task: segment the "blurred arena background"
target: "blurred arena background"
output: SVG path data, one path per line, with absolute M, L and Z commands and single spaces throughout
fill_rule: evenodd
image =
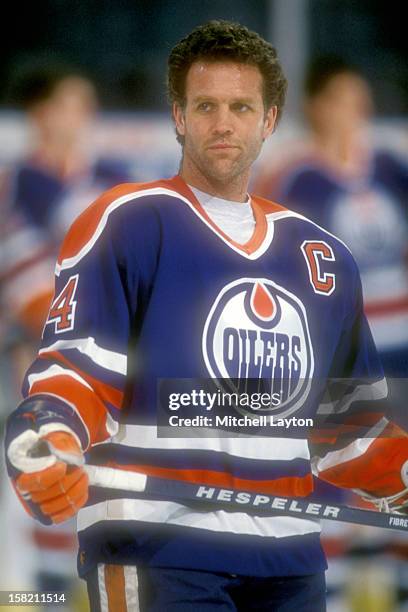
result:
M 208 0 L 177 2 L 169 0 L 40 0 L 34 3 L 8 5 L 8 23 L 19 23 L 3 44 L 0 72 L 0 220 L 2 227 L 0 253 L 0 406 L 2 422 L 18 401 L 21 374 L 37 345 L 41 327 L 34 327 L 33 301 L 25 300 L 26 292 L 37 299 L 36 289 L 53 281 L 48 276 L 36 285 L 41 270 L 46 270 L 45 259 L 38 263 L 38 240 L 51 254 L 73 217 L 107 185 L 104 181 L 89 182 L 97 159 L 109 160 L 110 167 L 126 180 L 147 181 L 176 174 L 180 155 L 166 101 L 165 86 L 166 58 L 171 47 L 195 26 L 210 19 L 233 19 L 259 32 L 277 48 L 290 85 L 283 121 L 265 147 L 257 166 L 262 178 L 296 153 L 311 139 L 305 115 L 303 86 L 309 63 L 318 56 L 336 56 L 358 72 L 371 91 L 373 111 L 365 117 L 364 135 L 366 148 L 387 150 L 405 170 L 408 162 L 408 66 L 406 62 L 406 28 L 397 6 L 380 0 Z M 323 535 L 330 565 L 328 575 L 328 612 L 402 612 L 408 609 L 408 540 L 374 529 L 324 524 Z M 87 610 L 82 587 L 75 578 L 75 537 L 71 526 L 47 530 L 36 529 L 20 508 L 2 472 L 0 494 L 0 590 L 37 588 L 64 589 L 73 594 L 66 610 Z M 65 159 L 62 151 L 60 169 L 43 158 L 31 107 L 23 109 L 14 85 L 31 65 L 64 63 L 96 87 L 97 111 L 87 122 L 74 124 L 82 128 Z M 35 240 L 21 243 L 28 229 L 16 215 L 18 185 L 15 178 L 22 167 L 32 169 L 38 162 L 58 184 L 58 197 L 50 198 L 46 221 L 34 219 Z M 398 189 L 399 210 L 408 220 L 407 174 Z M 408 234 L 400 234 L 405 248 L 399 254 L 408 260 Z M 399 320 L 403 337 L 408 307 Z M 32 189 L 39 189 L 39 200 L 45 185 L 34 181 Z M 31 259 L 31 265 L 20 279 L 21 266 Z

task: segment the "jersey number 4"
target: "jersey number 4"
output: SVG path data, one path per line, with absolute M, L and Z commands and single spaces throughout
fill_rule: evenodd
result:
M 56 334 L 65 332 L 73 329 L 74 325 L 76 305 L 75 296 L 79 276 L 77 275 L 70 277 L 66 284 L 62 290 L 52 303 L 46 325 L 53 323 L 55 324 L 55 332 Z

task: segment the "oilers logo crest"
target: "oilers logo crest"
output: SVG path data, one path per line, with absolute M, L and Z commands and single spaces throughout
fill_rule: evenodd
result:
M 204 327 L 202 347 L 206 366 L 211 378 L 223 379 L 222 387 L 228 386 L 228 392 L 243 392 L 247 380 L 253 390 L 252 384 L 256 382 L 258 389 L 275 397 L 279 396 L 279 401 L 260 410 L 283 417 L 299 410 L 304 404 L 310 390 L 314 367 L 313 351 L 305 308 L 301 301 L 294 295 L 270 280 L 262 278 L 258 279 L 242 278 L 227 285 L 220 292 L 212 306 Z M 249 409 L 242 410 L 240 406 L 239 412 L 251 415 L 255 414 Z

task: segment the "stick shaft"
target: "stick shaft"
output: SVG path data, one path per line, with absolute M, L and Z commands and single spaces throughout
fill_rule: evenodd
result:
M 403 531 L 408 531 L 408 517 L 397 514 L 390 514 L 350 507 L 333 503 L 325 503 L 321 501 L 309 498 L 289 498 L 246 491 L 242 491 L 152 477 L 128 471 L 111 468 L 87 465 L 86 468 L 91 486 L 122 490 L 151 499 L 158 499 L 178 502 L 189 506 L 193 505 L 213 511 L 218 510 L 225 510 L 265 516 L 283 515 L 297 518 L 310 519 L 322 518 L 349 523 L 353 523 Z

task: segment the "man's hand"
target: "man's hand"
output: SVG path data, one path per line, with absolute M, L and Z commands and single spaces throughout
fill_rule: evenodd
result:
M 88 477 L 83 467 L 83 454 L 76 437 L 72 432 L 64 431 L 52 431 L 42 436 L 32 430 L 27 430 L 10 443 L 7 454 L 9 461 L 15 469 L 15 473 L 12 477 L 13 485 L 21 502 L 28 513 L 44 524 L 57 523 L 63 522 L 76 514 L 80 507 L 84 505 L 88 497 Z
M 408 514 L 408 459 L 402 466 L 399 474 L 393 479 L 397 482 L 392 483 L 394 491 L 397 490 L 394 494 L 388 485 L 388 487 L 384 487 L 373 495 L 371 492 L 359 490 L 355 490 L 365 500 L 375 505 L 378 511 L 383 512 L 406 514 Z

